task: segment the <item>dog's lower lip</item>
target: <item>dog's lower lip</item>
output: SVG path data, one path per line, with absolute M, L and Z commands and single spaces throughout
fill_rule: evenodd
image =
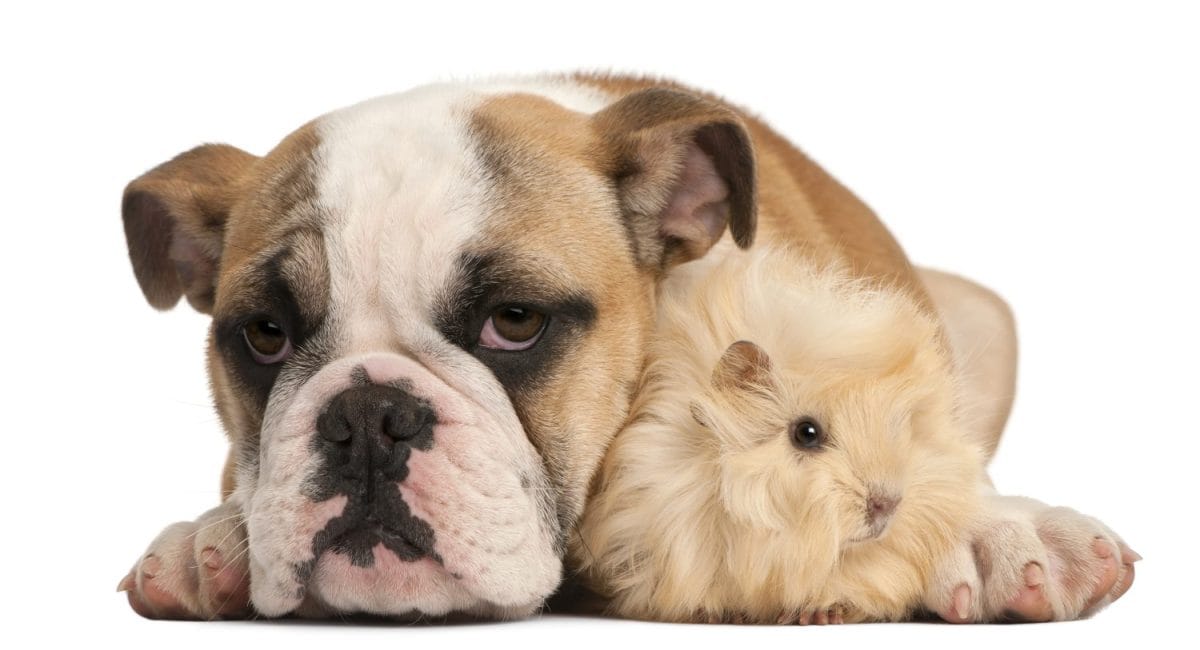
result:
M 392 528 L 375 518 L 373 514 L 364 519 L 361 523 L 346 530 L 340 534 L 327 540 L 322 546 L 314 549 L 314 558 L 329 552 L 338 553 L 346 553 L 345 548 L 351 537 L 360 536 L 374 536 L 378 541 L 371 549 L 385 542 L 389 542 L 410 549 L 412 557 L 425 557 L 433 560 L 440 565 L 444 565 L 442 558 L 431 548 L 427 548 L 411 539 L 401 532 Z M 384 544 L 384 552 L 396 553 Z
M 438 564 L 442 564 L 441 558 L 430 549 L 423 548 L 404 535 L 381 524 L 375 524 L 366 530 L 376 534 L 382 539 L 389 539 L 401 542 L 416 551 L 435 560 Z

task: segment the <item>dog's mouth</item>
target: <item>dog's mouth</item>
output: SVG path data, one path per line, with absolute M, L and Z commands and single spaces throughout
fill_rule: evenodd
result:
M 443 560 L 434 549 L 435 537 L 433 529 L 427 522 L 413 514 L 395 483 L 378 485 L 373 499 L 363 495 L 350 498 L 339 516 L 333 518 L 313 537 L 311 566 L 325 553 L 334 553 L 346 556 L 353 567 L 370 568 L 375 565 L 376 553 L 390 552 L 403 562 L 414 562 L 427 557 L 442 566 Z
M 433 549 L 433 533 L 426 523 L 416 518 L 396 524 L 385 524 L 369 516 L 365 521 L 344 531 L 339 535 L 336 528 L 325 530 L 327 542 L 322 539 L 314 540 L 314 555 L 330 552 L 346 555 L 354 566 L 368 568 L 374 565 L 373 551 L 380 546 L 391 552 L 403 561 L 415 561 L 426 556 L 441 564 L 442 560 Z

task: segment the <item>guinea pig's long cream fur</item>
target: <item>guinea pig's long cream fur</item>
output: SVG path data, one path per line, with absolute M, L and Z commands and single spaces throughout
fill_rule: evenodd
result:
M 819 265 L 798 251 L 760 248 L 683 266 L 663 290 L 657 335 L 629 425 L 615 438 L 571 548 L 586 584 L 610 599 L 614 614 L 635 618 L 676 621 L 825 622 L 903 619 L 918 609 L 933 568 L 971 518 L 983 469 L 982 452 L 956 427 L 953 373 L 936 321 L 904 292 L 854 279 L 845 269 Z

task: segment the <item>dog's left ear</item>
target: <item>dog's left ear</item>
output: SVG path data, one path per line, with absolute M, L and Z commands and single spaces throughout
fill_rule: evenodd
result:
M 738 246 L 746 249 L 753 241 L 756 223 L 755 164 L 750 138 L 738 115 L 724 106 L 694 94 L 666 88 L 653 88 L 630 94 L 595 114 L 591 120 L 602 145 L 603 171 L 614 181 L 631 234 L 639 264 L 662 269 L 703 256 L 720 238 L 728 225 Z
M 129 183 L 123 195 L 122 214 L 131 264 L 146 299 L 155 309 L 170 309 L 183 295 L 198 312 L 211 313 L 215 299 L 215 289 L 226 223 L 237 196 L 239 183 L 259 157 L 228 145 L 209 144 L 187 151 L 151 170 Z

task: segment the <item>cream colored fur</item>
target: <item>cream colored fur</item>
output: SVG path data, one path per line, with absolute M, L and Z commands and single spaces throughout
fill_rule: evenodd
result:
M 572 548 L 587 583 L 608 598 L 617 615 L 656 620 L 728 620 L 781 623 L 834 612 L 847 621 L 904 619 L 918 608 L 940 562 L 957 543 L 979 504 L 970 487 L 982 481 L 983 451 L 955 423 L 953 368 L 934 319 L 901 291 L 852 278 L 843 268 L 819 266 L 797 251 L 758 247 L 685 265 L 664 285 L 656 337 L 629 426 L 619 433 L 602 468 Z M 770 366 L 747 386 L 713 380 L 730 344 L 750 340 L 767 353 Z M 880 488 L 902 499 L 882 536 L 868 540 L 867 493 Z M 806 416 L 815 418 L 829 434 L 827 449 L 799 449 L 790 442 L 789 423 Z

